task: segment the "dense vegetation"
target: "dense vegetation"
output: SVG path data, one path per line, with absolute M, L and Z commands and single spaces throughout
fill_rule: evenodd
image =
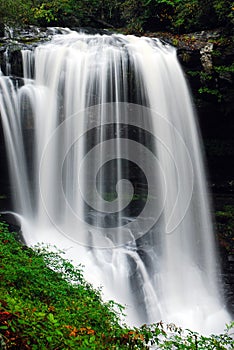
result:
M 234 17 L 234 4 L 232 0 L 105 0 L 54 0 L 50 1 L 36 0 L 0 0 L 0 17 L 2 24 L 14 25 L 25 24 L 35 24 L 41 26 L 55 25 L 64 26 L 84 26 L 126 28 L 130 31 L 139 33 L 144 31 L 167 30 L 177 32 L 181 32 L 207 29 L 219 26 L 224 26 L 228 29 L 233 25 Z
M 144 325 L 140 328 L 131 329 L 126 326 L 121 325 L 120 318 L 123 308 L 113 302 L 102 303 L 100 290 L 95 290 L 84 279 L 80 267 L 75 267 L 56 252 L 50 252 L 42 247 L 38 247 L 33 250 L 19 243 L 15 234 L 9 233 L 8 226 L 0 222 L 0 279 L 1 283 L 0 292 L 0 349 L 26 349 L 30 350 L 81 349 L 85 350 L 90 349 L 105 350 L 116 349 L 149 349 L 151 344 L 160 349 L 214 349 L 218 350 L 233 349 L 233 339 L 230 335 L 234 324 L 229 326 L 224 334 L 216 336 L 205 337 L 191 331 L 183 331 L 174 325 L 164 325 L 160 323 L 149 326 Z

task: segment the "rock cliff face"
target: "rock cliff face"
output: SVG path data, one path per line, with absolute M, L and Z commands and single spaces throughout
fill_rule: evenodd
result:
M 166 41 L 177 47 L 177 55 L 186 75 L 193 97 L 204 142 L 205 149 L 211 180 L 215 191 L 224 191 L 233 192 L 234 190 L 234 118 L 234 33 L 226 33 L 221 29 L 218 30 L 208 31 L 178 36 L 165 33 L 157 33 L 161 38 Z
M 234 113 L 234 103 L 233 99 L 234 93 L 234 49 L 233 36 L 224 36 L 221 30 L 210 32 L 206 32 L 190 35 L 187 46 L 178 44 L 178 56 L 180 61 L 183 66 L 193 93 L 203 134 L 205 138 L 214 137 L 223 138 L 227 139 L 232 137 L 234 130 L 234 122 L 233 117 Z

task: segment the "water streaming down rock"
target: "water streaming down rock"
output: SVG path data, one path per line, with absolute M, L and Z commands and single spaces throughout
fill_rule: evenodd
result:
M 87 278 L 96 285 L 103 285 L 105 297 L 127 304 L 128 322 L 134 324 L 163 320 L 204 332 L 221 331 L 230 317 L 225 310 L 217 277 L 217 266 L 211 220 L 197 128 L 187 86 L 173 48 L 155 39 L 118 35 L 87 35 L 67 31 L 67 35 L 55 35 L 51 42 L 39 46 L 33 51 L 23 51 L 24 85 L 17 87 L 9 77 L 0 76 L 0 100 L 2 121 L 8 153 L 15 207 L 15 211 L 20 219 L 25 240 L 29 244 L 48 242 L 66 250 L 68 257 L 85 265 Z

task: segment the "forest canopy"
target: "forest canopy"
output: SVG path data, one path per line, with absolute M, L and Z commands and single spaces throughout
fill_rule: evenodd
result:
M 230 0 L 104 0 L 54 0 L 50 1 L 32 0 L 0 0 L 0 21 L 1 26 L 6 24 L 10 26 L 32 25 L 45 26 L 70 26 L 68 27 L 89 26 L 99 28 L 125 28 L 130 32 L 141 33 L 147 31 L 157 31 L 161 30 L 179 33 L 215 28 L 221 26 L 225 26 L 228 30 L 233 27 L 234 21 L 234 2 Z

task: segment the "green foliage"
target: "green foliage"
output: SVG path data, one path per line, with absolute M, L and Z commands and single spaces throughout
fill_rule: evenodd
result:
M 100 290 L 94 290 L 84 279 L 80 267 L 75 267 L 61 257 L 61 252 L 50 252 L 44 247 L 38 247 L 33 250 L 19 244 L 15 239 L 13 235 L 8 233 L 6 224 L 1 223 L 1 252 L 1 272 L 0 277 L 1 281 L 0 296 L 1 305 L 0 320 L 0 328 L 9 349 L 13 349 L 16 343 L 19 348 L 33 349 L 80 348 L 85 344 L 94 344 L 99 349 L 105 348 L 106 339 L 110 337 L 115 338 L 117 333 L 119 337 L 123 332 L 119 324 L 118 314 L 113 310 L 118 308 L 120 313 L 123 308 L 113 303 L 102 303 Z
M 209 72 L 202 70 L 191 70 L 187 71 L 188 76 L 192 77 L 196 81 L 197 89 L 198 94 L 202 94 L 208 97 L 212 97 L 213 101 L 214 99 L 218 102 L 223 102 L 225 94 L 225 89 L 222 83 L 223 79 L 227 79 L 230 81 L 233 79 L 232 76 L 234 72 L 234 65 L 233 63 L 230 65 L 217 65 L 213 64 L 213 65 Z M 214 44 L 217 44 L 217 49 L 211 52 L 212 60 L 217 62 L 217 58 L 219 58 L 222 54 L 223 46 L 227 45 L 226 38 L 221 37 L 217 39 Z
M 233 1 L 229 0 L 182 0 L 178 2 L 175 11 L 175 15 L 173 18 L 173 26 L 178 29 L 183 31 L 190 32 L 196 30 L 207 29 L 217 27 L 217 26 L 233 24 Z
M 29 24 L 34 24 L 42 26 L 54 25 L 73 26 L 103 26 L 126 27 L 128 32 L 142 33 L 147 30 L 154 31 L 152 30 L 190 31 L 206 29 L 216 27 L 222 25 L 230 28 L 234 22 L 234 4 L 232 0 L 109 0 L 105 1 L 101 0 L 51 0 L 26 0 L 22 1 L 18 0 L 12 0 L 6 1 L 0 0 L 0 24 L 16 25 Z
M 234 73 L 234 63 L 230 64 L 232 65 L 226 66 L 214 66 L 214 70 L 218 73 L 222 73 L 226 72 L 230 73 Z
M 122 5 L 122 16 L 126 22 L 129 29 L 140 33 L 146 30 L 158 30 L 163 27 L 163 30 L 167 30 L 171 28 L 171 23 L 175 8 L 177 3 L 182 0 L 137 0 L 139 1 L 131 0 L 125 0 Z
M 223 25 L 227 26 L 233 24 L 234 12 L 234 3 L 230 0 L 137 0 L 125 0 L 122 5 L 122 15 L 130 29 L 132 28 L 141 32 L 148 29 L 153 30 L 157 29 L 162 30 L 167 30 L 187 32 L 217 27 L 217 25 Z
M 37 7 L 33 9 L 34 18 L 41 24 L 42 24 L 45 22 L 47 22 L 48 23 L 57 21 L 57 17 L 58 9 L 55 7 L 54 7 L 53 3 L 49 4 L 45 4 L 43 3 Z
M 0 0 L 0 24 L 4 24 L 13 25 L 17 23 L 18 25 L 22 25 L 28 23 L 28 20 L 32 18 L 31 7 L 31 0 L 23 0 L 25 1 L 17 0 L 11 0 L 7 1 L 3 0 Z
M 215 97 L 218 102 L 221 102 L 223 97 L 222 94 L 218 88 L 214 88 L 214 86 L 217 86 L 217 76 L 213 73 L 215 72 L 208 73 L 201 70 L 202 71 L 188 71 L 187 74 L 192 77 L 199 77 L 200 82 L 200 86 L 197 91 L 198 91 L 199 94 L 206 94 L 206 95 Z
M 224 334 L 205 337 L 190 331 L 183 331 L 174 325 L 165 325 L 161 322 L 156 324 L 131 329 L 126 326 L 121 326 L 119 317 L 123 314 L 123 307 L 111 301 L 107 303 L 102 302 L 100 290 L 95 290 L 84 279 L 80 265 L 76 268 L 68 261 L 61 257 L 62 252 L 49 252 L 47 247 L 38 246 L 33 250 L 20 244 L 15 238 L 15 234 L 8 232 L 8 226 L 0 221 L 0 278 L 1 282 L 0 293 L 0 339 L 2 346 L 6 345 L 6 349 L 23 349 L 32 350 L 79 349 L 83 350 L 92 349 L 105 350 L 114 349 L 118 350 L 131 349 L 148 349 L 152 346 L 161 349 L 203 349 L 210 350 L 233 349 L 233 339 L 229 336 L 234 326 L 233 322 Z
M 180 1 L 177 5 L 175 11 L 175 16 L 173 20 L 173 26 L 178 29 L 184 31 L 191 31 L 196 30 L 202 20 L 203 12 L 204 8 L 203 7 L 205 7 L 205 12 L 207 12 L 210 7 L 210 1 L 208 1 L 208 7 L 207 9 L 207 2 L 206 0 L 204 1 L 205 5 L 206 6 L 203 6 L 203 2 L 202 2 L 198 0 L 183 0 L 185 1 Z M 203 22 L 202 25 L 203 27 Z
M 139 0 L 135 1 L 131 0 L 125 0 L 121 5 L 121 16 L 124 20 L 127 26 L 129 31 L 135 33 L 133 32 L 142 33 L 143 31 L 143 27 L 145 22 L 147 18 L 147 10 L 144 6 L 144 0 Z
M 66 22 L 71 24 L 76 24 L 82 16 L 85 17 L 86 6 L 86 2 L 84 2 L 84 6 L 81 7 L 79 2 L 77 3 L 72 0 L 52 0 L 54 1 L 39 2 L 33 5 L 32 11 L 33 13 L 33 19 L 37 24 L 46 26 L 51 25 L 65 25 Z
M 234 2 L 229 0 L 213 0 L 213 6 L 219 23 L 226 24 L 227 22 L 231 25 L 232 24 L 233 26 L 234 22 Z

